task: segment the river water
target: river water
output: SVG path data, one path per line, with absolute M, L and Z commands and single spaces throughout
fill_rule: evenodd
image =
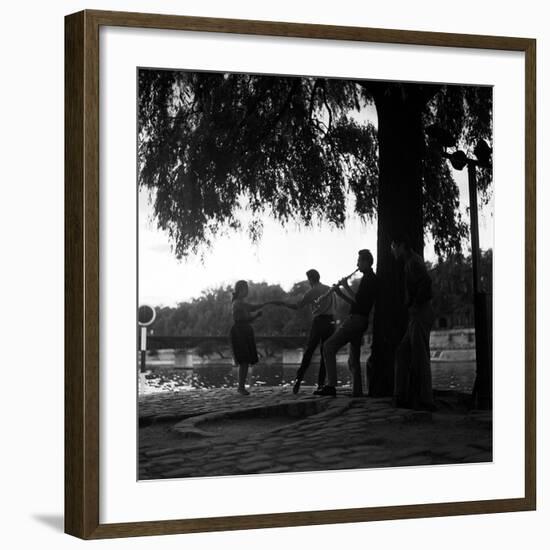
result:
M 224 388 L 237 386 L 237 368 L 227 364 L 209 364 L 195 367 L 191 369 L 164 367 L 153 367 L 140 376 L 140 394 L 173 391 L 183 391 L 193 388 Z M 459 391 L 469 393 L 472 389 L 475 377 L 475 361 L 466 362 L 432 362 L 432 383 L 434 389 Z M 265 386 L 281 386 L 292 384 L 296 375 L 297 366 L 276 363 L 264 365 L 257 365 L 249 369 L 248 380 L 249 384 Z M 338 384 L 343 387 L 351 383 L 349 370 L 346 365 L 338 365 Z M 305 377 L 303 385 L 315 385 L 317 381 L 318 366 L 312 364 Z

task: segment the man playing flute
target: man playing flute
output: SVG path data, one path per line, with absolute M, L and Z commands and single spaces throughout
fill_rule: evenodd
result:
M 350 304 L 350 311 L 348 316 L 337 330 L 325 343 L 323 347 L 324 357 L 327 374 L 327 385 L 313 393 L 323 396 L 335 396 L 337 381 L 336 358 L 337 351 L 346 344 L 350 344 L 348 363 L 352 374 L 352 397 L 362 396 L 362 386 L 360 362 L 361 343 L 363 335 L 367 329 L 370 312 L 375 302 L 377 293 L 377 278 L 372 268 L 373 262 L 373 256 L 367 248 L 358 252 L 357 266 L 363 275 L 356 293 L 350 287 L 346 277 L 333 286 L 334 293 Z

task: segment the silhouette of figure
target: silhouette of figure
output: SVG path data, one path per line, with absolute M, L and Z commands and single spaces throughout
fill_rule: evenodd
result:
M 320 274 L 316 269 L 311 269 L 305 273 L 311 287 L 304 295 L 300 302 L 293 304 L 285 302 L 271 302 L 296 310 L 307 306 L 311 306 L 313 318 L 306 346 L 299 369 L 296 374 L 293 393 L 297 394 L 306 372 L 310 365 L 312 357 L 317 347 L 321 345 L 321 357 L 318 378 L 318 385 L 317 389 L 321 389 L 324 385 L 326 374 L 323 349 L 323 345 L 334 332 L 335 328 L 335 298 L 330 287 L 320 282 Z
M 323 347 L 327 376 L 327 385 L 314 393 L 318 395 L 326 395 L 335 396 L 337 380 L 336 357 L 337 351 L 346 344 L 350 343 L 348 364 L 352 375 L 352 396 L 357 397 L 362 395 L 362 386 L 360 362 L 361 342 L 368 325 L 370 311 L 375 303 L 377 292 L 377 281 L 376 276 L 372 269 L 373 259 L 371 252 L 367 248 L 358 252 L 357 266 L 363 275 L 356 293 L 350 288 L 346 277 L 333 286 L 335 293 L 351 305 L 350 312 L 348 316 L 337 330 L 325 343 Z
M 395 368 L 394 404 L 399 407 L 434 410 L 431 372 L 429 339 L 432 325 L 434 321 L 434 313 L 431 305 L 432 291 L 432 283 L 422 257 L 412 250 L 406 237 L 393 240 L 391 245 L 393 257 L 403 263 L 405 290 L 405 304 L 408 310 L 408 322 L 406 330 L 396 351 Z
M 266 304 L 250 304 L 245 301 L 249 291 L 247 282 L 243 280 L 238 280 L 235 286 L 232 299 L 232 313 L 234 323 L 230 330 L 230 338 L 235 364 L 239 366 L 238 379 L 238 387 L 237 391 L 242 395 L 250 395 L 245 386 L 249 366 L 258 363 L 258 357 L 253 327 L 251 324 L 254 320 L 261 316 L 262 312 L 258 311 L 254 316 L 252 313 L 262 308 Z

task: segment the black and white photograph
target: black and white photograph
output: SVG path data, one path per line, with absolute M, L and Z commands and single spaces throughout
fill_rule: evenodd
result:
M 433 1 L 356 2 L 115 0 L 42 2 L 25 0 L 7 4 L 2 39 L 2 146 L 3 370 L 2 548 L 81 549 L 84 540 L 108 550 L 131 548 L 253 550 L 333 549 L 348 543 L 389 550 L 545 549 L 550 517 L 550 476 L 540 475 L 550 453 L 545 377 L 550 358 L 550 295 L 544 274 L 550 264 L 549 167 L 548 161 L 550 28 L 543 3 L 528 0 L 511 8 L 494 0 L 446 5 Z
M 492 291 L 494 187 L 492 173 L 492 86 L 193 71 L 142 67 L 137 69 L 138 321 L 138 480 L 289 473 L 492 462 Z

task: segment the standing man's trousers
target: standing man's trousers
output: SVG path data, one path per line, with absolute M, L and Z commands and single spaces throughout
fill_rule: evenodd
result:
M 333 335 L 327 341 L 324 346 L 324 355 L 327 374 L 327 386 L 336 387 L 337 383 L 336 355 L 339 349 L 349 342 L 350 345 L 348 364 L 352 373 L 353 394 L 358 395 L 362 394 L 362 385 L 360 363 L 360 355 L 362 338 L 368 326 L 368 317 L 357 314 L 350 314 Z
M 295 378 L 302 381 L 309 366 L 313 355 L 318 345 L 321 347 L 321 353 L 320 366 L 318 376 L 318 385 L 323 387 L 326 375 L 323 347 L 324 343 L 332 336 L 335 330 L 335 323 L 333 315 L 318 315 L 313 319 L 308 339 L 301 363 Z
M 429 408 L 433 406 L 433 400 L 430 353 L 429 341 L 431 328 L 434 321 L 434 314 L 431 304 L 427 302 L 421 306 L 409 308 L 409 319 L 407 329 L 396 351 L 395 368 L 395 380 L 394 395 L 397 406 L 416 408 Z

